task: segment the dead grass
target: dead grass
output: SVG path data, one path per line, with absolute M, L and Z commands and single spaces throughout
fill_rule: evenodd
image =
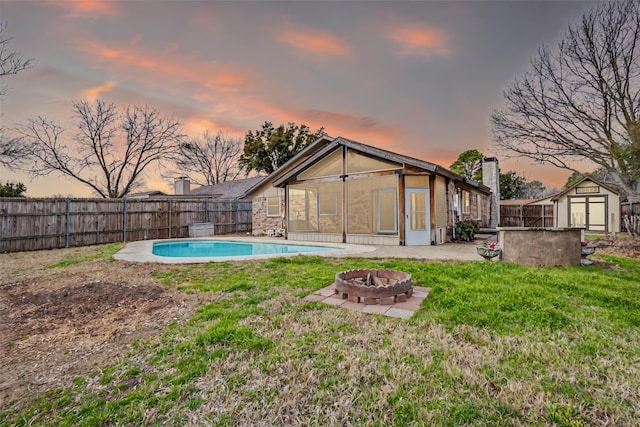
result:
M 0 281 L 0 310 L 3 316 L 0 361 L 3 400 L 0 404 L 0 425 L 296 425 L 517 425 L 590 425 L 635 426 L 640 418 L 640 356 L 638 261 L 603 256 L 593 269 L 540 269 L 492 263 L 438 264 L 418 261 L 300 258 L 256 262 L 174 266 L 110 262 L 107 255 L 93 259 L 97 247 L 30 254 L 0 255 L 0 268 L 8 273 Z M 409 321 L 350 311 L 318 303 L 302 302 L 301 297 L 328 284 L 335 272 L 357 267 L 397 268 L 413 273 L 415 282 L 434 288 L 422 311 Z M 485 319 L 474 311 L 495 312 L 494 319 Z

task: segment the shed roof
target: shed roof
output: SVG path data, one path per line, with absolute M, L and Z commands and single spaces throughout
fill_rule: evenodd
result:
M 586 181 L 591 181 L 596 184 L 608 190 L 609 191 L 618 195 L 620 194 L 620 191 L 612 186 L 604 183 L 592 177 L 588 176 L 584 176 L 584 177 L 571 186 L 559 193 L 555 195 L 552 199 L 552 201 L 555 201 L 567 194 L 581 184 Z

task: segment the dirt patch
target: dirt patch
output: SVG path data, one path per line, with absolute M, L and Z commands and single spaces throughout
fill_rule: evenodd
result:
M 184 321 L 211 296 L 185 293 L 159 283 L 153 276 L 153 272 L 168 270 L 167 266 L 152 264 L 137 264 L 97 260 L 60 268 L 45 268 L 64 258 L 69 249 L 25 254 L 0 254 L 0 269 L 3 273 L 0 279 L 0 409 L 24 407 L 34 397 L 48 390 L 70 386 L 74 378 L 106 365 L 115 360 L 126 351 L 135 340 L 142 340 L 158 335 L 168 323 Z
M 617 236 L 607 235 L 599 236 L 598 238 L 589 240 L 589 244 L 596 246 L 597 250 L 597 253 L 602 253 L 611 255 L 627 257 L 636 259 L 640 259 L 640 237 L 634 237 L 624 234 L 620 234 Z

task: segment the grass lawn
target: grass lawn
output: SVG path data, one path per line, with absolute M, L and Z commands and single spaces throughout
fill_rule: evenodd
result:
M 72 388 L 52 390 L 36 398 L 25 412 L 7 409 L 0 413 L 0 425 L 358 425 L 375 426 L 436 425 L 441 426 L 480 425 L 637 426 L 640 422 L 640 260 L 599 255 L 594 267 L 538 268 L 496 262 L 444 263 L 407 260 L 326 259 L 317 257 L 281 258 L 263 261 L 176 266 L 154 275 L 158 281 L 186 292 L 211 293 L 214 301 L 199 308 L 185 325 L 172 324 L 157 337 L 137 343 L 112 362 L 76 379 Z M 391 268 L 412 273 L 414 283 L 433 288 L 422 308 L 409 321 L 355 312 L 319 303 L 302 302 L 301 298 L 331 283 L 336 272 L 356 268 Z

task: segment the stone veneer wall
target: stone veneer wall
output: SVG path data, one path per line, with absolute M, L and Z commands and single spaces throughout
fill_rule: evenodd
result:
M 269 229 L 275 229 L 286 228 L 286 218 L 280 216 L 278 217 L 271 217 L 267 216 L 267 197 L 254 197 L 252 203 L 252 229 L 254 235 L 265 235 Z M 285 207 L 284 204 L 284 198 L 281 197 L 281 212 L 284 212 Z

